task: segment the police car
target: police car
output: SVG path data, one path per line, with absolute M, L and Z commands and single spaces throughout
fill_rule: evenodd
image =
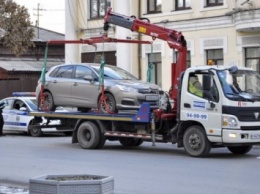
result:
M 4 122 L 3 131 L 13 131 L 26 132 L 32 136 L 37 137 L 41 136 L 45 132 L 64 132 L 68 134 L 72 132 L 72 128 L 70 129 L 63 129 L 59 130 L 54 126 L 62 124 L 60 120 L 56 120 L 48 121 L 42 117 L 35 118 L 34 116 L 29 116 L 29 111 L 37 111 L 38 107 L 37 106 L 37 102 L 35 93 L 27 92 L 13 92 L 13 97 L 9 97 L 1 100 L 0 103 L 4 102 L 5 106 L 3 109 L 3 113 Z M 59 111 L 65 111 L 67 110 L 61 109 Z M 38 125 L 40 127 L 34 127 Z

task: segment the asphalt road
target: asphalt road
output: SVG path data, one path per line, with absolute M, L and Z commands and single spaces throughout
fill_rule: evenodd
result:
M 187 155 L 183 149 L 179 149 L 174 145 L 157 143 L 154 148 L 149 141 L 137 148 L 127 149 L 123 148 L 118 142 L 106 142 L 105 147 L 99 150 L 84 150 L 77 144 L 71 144 L 71 137 L 52 135 L 48 135 L 38 138 L 22 135 L 9 134 L 0 138 L 0 185 L 18 185 L 23 188 L 28 189 L 28 183 L 30 178 L 48 174 L 50 175 L 73 174 L 86 174 L 110 176 L 114 176 L 115 188 L 115 194 L 170 194 L 174 193 L 179 194 L 199 194 L 203 193 L 214 194 L 255 194 L 260 193 L 259 183 L 260 179 L 259 171 L 260 161 L 260 147 L 255 146 L 248 155 L 236 156 L 232 154 L 225 148 L 212 149 L 210 155 L 206 158 L 193 158 Z

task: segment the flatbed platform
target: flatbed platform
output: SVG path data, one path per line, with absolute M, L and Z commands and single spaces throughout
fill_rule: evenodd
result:
M 122 113 L 114 114 L 101 113 L 93 112 L 69 112 L 54 112 L 38 111 L 30 112 L 29 115 L 31 116 L 51 118 L 55 118 L 59 119 L 60 118 L 77 119 L 81 119 L 98 120 L 120 121 L 124 121 L 141 122 L 150 122 L 151 113 L 150 112 L 150 106 L 148 103 L 144 103 L 140 108 L 137 113 L 138 114 L 120 114 Z

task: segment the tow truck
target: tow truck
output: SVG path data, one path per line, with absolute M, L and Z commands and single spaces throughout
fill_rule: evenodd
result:
M 258 73 L 250 68 L 233 66 L 199 66 L 186 68 L 186 56 L 187 50 L 185 37 L 180 32 L 153 24 L 144 19 L 139 19 L 134 16 L 127 16 L 116 13 L 109 9 L 104 19 L 104 28 L 105 32 L 102 38 L 86 39 L 87 44 L 98 43 L 106 40 L 110 42 L 112 39 L 108 37 L 106 33 L 111 25 L 119 26 L 130 30 L 136 32 L 151 36 L 153 40 L 158 39 L 166 41 L 170 48 L 177 50 L 178 54 L 177 62 L 171 64 L 172 71 L 171 86 L 168 92 L 163 92 L 160 94 L 160 108 L 155 110 L 151 110 L 149 104 L 144 103 L 136 114 L 107 114 L 95 112 L 84 113 L 80 112 L 59 113 L 39 111 L 29 113 L 33 116 L 43 116 L 47 118 L 56 118 L 70 120 L 75 123 L 72 138 L 72 143 L 78 143 L 83 149 L 101 149 L 107 140 L 118 141 L 124 146 L 139 146 L 145 141 L 152 142 L 152 146 L 157 142 L 177 144 L 177 147 L 183 147 L 188 154 L 193 157 L 203 157 L 207 156 L 212 148 L 226 147 L 234 154 L 246 154 L 251 150 L 253 145 L 260 144 L 260 96 L 259 91 L 260 77 Z M 195 77 L 201 84 L 201 95 L 197 95 L 190 91 L 190 80 Z M 75 43 L 75 41 L 66 41 L 63 43 Z M 125 42 L 132 43 L 126 40 L 121 42 Z

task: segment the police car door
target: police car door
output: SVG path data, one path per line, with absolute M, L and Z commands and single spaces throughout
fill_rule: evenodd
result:
M 3 112 L 2 114 L 4 119 L 4 123 L 3 130 L 14 130 L 13 125 L 15 123 L 13 123 L 15 112 L 12 107 L 13 107 L 13 105 L 14 99 L 3 99 L 5 100 L 1 101 L 5 103 L 5 108 L 4 106 Z
M 15 100 L 13 106 L 14 115 L 13 118 L 13 126 L 16 130 L 28 132 L 27 131 L 30 120 L 30 116 L 28 114 L 28 108 L 26 104 L 21 100 Z

